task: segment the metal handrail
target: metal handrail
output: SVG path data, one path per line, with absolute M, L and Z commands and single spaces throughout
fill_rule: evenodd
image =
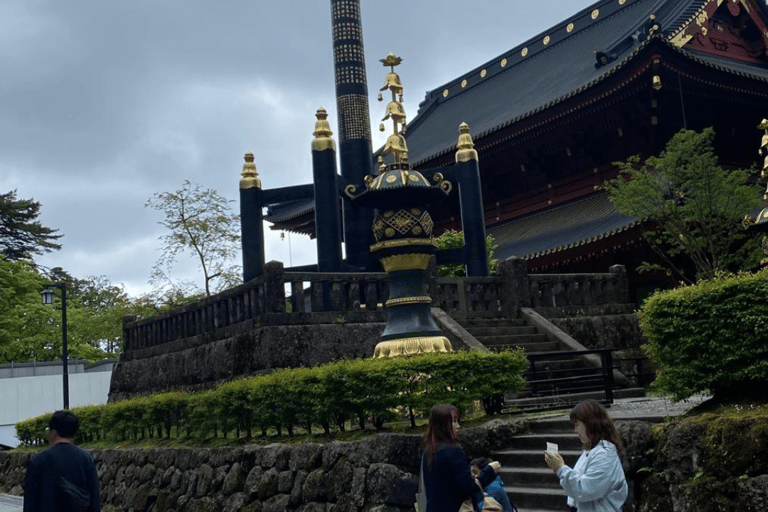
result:
M 528 373 L 529 377 L 527 381 L 534 395 L 538 394 L 537 387 L 562 383 L 576 383 L 583 381 L 600 379 L 602 384 L 601 388 L 604 392 L 604 399 L 599 401 L 606 406 L 610 406 L 614 400 L 613 389 L 614 385 L 613 368 L 613 349 L 594 349 L 587 350 L 556 352 L 537 352 L 525 354 L 531 365 Z M 584 356 L 597 353 L 601 359 L 600 373 L 586 376 L 552 377 L 553 373 L 559 371 L 545 370 L 537 368 L 537 363 L 542 361 Z M 576 404 L 571 402 L 562 402 L 553 407 L 540 407 L 526 408 L 518 412 L 526 412 L 541 411 L 571 407 Z M 578 390 L 578 392 L 592 391 L 596 389 L 593 385 Z M 565 397 L 576 393 L 572 392 L 561 395 Z

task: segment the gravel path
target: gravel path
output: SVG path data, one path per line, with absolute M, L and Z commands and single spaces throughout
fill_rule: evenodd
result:
M 613 405 L 608 409 L 610 415 L 614 418 L 627 418 L 643 416 L 674 416 L 683 414 L 710 398 L 710 396 L 704 395 L 697 395 L 684 401 L 678 402 L 673 402 L 669 398 L 648 396 L 647 397 L 620 399 L 615 400 Z

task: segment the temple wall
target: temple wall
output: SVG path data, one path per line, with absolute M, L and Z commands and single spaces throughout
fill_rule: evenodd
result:
M 134 396 L 163 391 L 180 390 L 190 391 L 210 388 L 218 384 L 237 377 L 254 374 L 280 368 L 306 367 L 347 358 L 364 358 L 372 356 L 384 324 L 380 322 L 366 323 L 346 323 L 340 315 L 336 323 L 268 326 L 255 328 L 251 325 L 241 325 L 223 339 L 211 339 L 207 336 L 198 336 L 130 352 L 120 359 L 113 371 L 109 398 L 110 402 Z

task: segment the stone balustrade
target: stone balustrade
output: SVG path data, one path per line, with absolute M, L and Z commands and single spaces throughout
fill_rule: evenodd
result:
M 147 319 L 124 318 L 124 354 L 194 338 L 212 341 L 227 338 L 244 330 L 273 325 L 290 325 L 332 323 L 341 317 L 347 322 L 381 322 L 381 309 L 388 297 L 389 290 L 386 273 L 342 273 L 286 272 L 278 261 L 265 264 L 263 275 L 247 283 L 210 297 Z M 622 265 L 613 266 L 608 274 L 527 274 L 525 260 L 509 259 L 499 263 L 496 275 L 488 277 L 428 278 L 428 284 L 435 306 L 457 319 L 479 317 L 515 317 L 519 307 L 548 308 L 628 303 L 629 299 L 626 271 Z

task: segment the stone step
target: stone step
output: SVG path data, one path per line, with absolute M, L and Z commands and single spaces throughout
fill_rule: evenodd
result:
M 466 330 L 476 337 L 483 336 L 491 336 L 516 334 L 520 335 L 525 334 L 537 334 L 537 327 L 525 325 L 519 326 L 514 326 L 500 325 L 498 326 L 476 327 L 465 327 Z
M 605 389 L 605 380 L 602 375 L 586 374 L 585 375 L 569 377 L 562 376 L 561 378 L 571 380 L 554 382 L 538 380 L 535 384 L 529 381 L 528 389 L 532 391 L 532 396 L 544 397 L 549 396 L 557 396 L 587 393 Z
M 576 357 L 565 357 L 561 359 L 548 359 L 545 361 L 541 360 L 536 362 L 536 368 L 537 372 L 547 370 L 545 369 L 558 370 L 572 368 L 581 368 L 586 366 L 587 364 L 584 359 Z M 594 366 L 589 365 L 590 367 L 595 368 Z
M 520 512 L 553 512 L 565 510 L 566 496 L 556 476 L 544 463 L 544 453 L 547 441 L 557 443 L 566 464 L 573 466 L 581 453 L 578 438 L 574 433 L 567 415 L 559 414 L 529 422 L 530 433 L 514 437 L 511 448 L 491 453 L 491 457 L 502 464 L 501 477 L 505 484 L 505 490 Z
M 539 381 L 547 379 L 553 379 L 571 377 L 589 377 L 600 376 L 602 379 L 602 369 L 589 365 L 587 362 L 578 360 L 569 365 L 563 365 L 556 367 L 549 367 L 537 368 L 536 372 L 529 370 L 524 373 L 524 378 L 529 381 Z
M 462 319 L 460 323 L 466 329 L 473 327 L 505 326 L 522 326 L 527 325 L 527 320 L 520 318 L 509 319 L 479 318 L 474 318 L 470 319 Z
M 556 488 L 537 488 L 517 486 L 505 486 L 505 490 L 513 503 L 521 510 L 531 510 L 529 509 L 552 511 L 558 511 L 567 510 L 566 505 L 566 494 L 559 486 Z M 556 480 L 556 476 L 550 471 L 551 478 Z
M 544 452 L 546 447 L 546 443 L 543 447 L 536 449 L 508 449 L 497 451 L 492 453 L 491 457 L 501 463 L 502 467 L 535 468 L 547 467 L 544 463 Z M 581 452 L 580 448 L 579 450 L 559 450 L 567 464 L 571 465 L 576 462 Z
M 517 398 L 505 399 L 504 408 L 513 408 L 552 407 L 561 404 L 565 408 L 569 407 L 578 402 L 590 398 L 602 402 L 605 398 L 605 391 L 602 389 L 600 390 L 570 394 L 565 394 L 545 396 L 523 396 L 530 393 L 517 393 Z M 644 388 L 626 388 L 622 389 L 613 389 L 613 395 L 615 399 L 641 397 L 645 396 L 645 392 Z
M 514 438 L 511 448 L 515 449 L 540 450 L 545 450 L 548 442 L 554 443 L 558 445 L 560 450 L 570 450 L 577 451 L 581 449 L 581 445 L 577 435 L 573 434 L 569 421 L 560 428 L 569 430 L 567 432 L 559 429 L 555 431 L 540 433 L 522 435 Z
M 518 467 L 506 468 L 502 467 L 500 474 L 503 482 L 508 482 L 518 487 L 531 487 L 556 489 L 560 488 L 558 480 L 553 473 L 547 466 L 543 464 L 543 456 L 539 459 L 542 467 Z
M 506 334 L 503 335 L 475 336 L 480 342 L 489 347 L 498 344 L 509 345 L 537 343 L 548 343 L 549 341 L 548 336 L 541 334 Z M 556 342 L 552 342 L 555 348 L 552 350 L 557 350 L 560 345 Z
M 520 347 L 527 353 L 547 351 L 553 351 L 558 349 L 558 344 L 555 342 L 521 342 L 505 344 L 503 343 L 493 343 L 483 342 L 482 340 L 478 340 L 490 350 L 493 351 L 498 351 Z

